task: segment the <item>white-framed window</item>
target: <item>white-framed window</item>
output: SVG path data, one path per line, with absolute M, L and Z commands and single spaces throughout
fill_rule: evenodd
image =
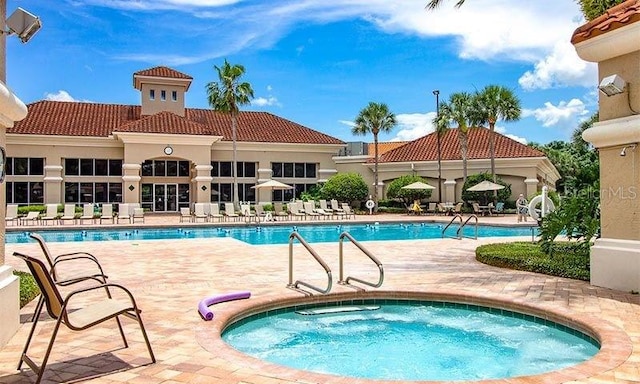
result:
M 166 92 L 165 90 L 161 90 L 161 101 L 166 101 Z
M 155 100 L 155 91 L 154 89 L 150 89 L 149 92 L 149 99 L 151 100 Z
M 177 91 L 172 91 L 172 97 L 171 95 L 172 101 L 176 102 L 177 100 Z

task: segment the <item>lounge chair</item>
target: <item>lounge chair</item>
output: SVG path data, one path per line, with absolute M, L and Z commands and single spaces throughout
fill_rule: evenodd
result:
M 144 223 L 144 209 L 142 208 L 134 208 L 134 212 L 132 218 L 132 223 L 134 223 L 135 225 L 136 220 L 141 222 Z
M 136 320 L 140 328 L 150 356 L 152 363 L 156 361 L 135 300 L 131 292 L 121 285 L 113 284 L 102 284 L 72 291 L 63 299 L 47 268 L 41 260 L 17 252 L 13 254 L 25 261 L 41 292 L 49 315 L 56 320 L 42 363 L 39 367 L 27 354 L 30 342 L 35 330 L 38 321 L 34 321 L 22 353 L 18 369 L 20 369 L 24 361 L 37 375 L 35 383 L 39 384 L 43 377 L 51 351 L 60 327 L 62 324 L 74 331 L 79 331 L 87 329 L 111 319 L 116 319 L 120 334 L 126 347 L 128 346 L 123 329 L 119 321 L 120 315 Z M 88 296 L 83 293 L 105 289 L 108 297 L 98 298 L 92 294 Z M 74 298 L 79 294 L 84 297 L 81 303 L 87 303 L 85 307 L 80 307 Z M 40 303 L 33 317 L 37 320 L 44 306 Z M 112 299 L 110 290 L 119 293 L 118 300 Z M 94 299 L 87 301 L 87 296 Z
M 260 205 L 261 204 L 256 204 L 254 207 L 256 213 L 255 214 L 258 219 L 262 219 L 262 221 L 274 221 L 274 218 L 272 212 L 265 212 L 264 210 L 264 206 Z
M 251 212 L 250 204 L 241 204 L 240 207 L 240 214 L 244 217 L 248 219 L 250 222 L 251 218 L 255 218 L 256 216 L 255 214 Z
M 127 220 L 128 223 L 131 223 L 131 216 L 129 212 L 129 204 L 124 203 L 120 203 L 118 207 L 117 223 L 120 223 L 120 220 Z
M 191 222 L 192 221 L 192 217 L 190 209 L 187 207 L 182 207 L 184 208 L 180 208 L 180 222 L 184 222 L 186 220 L 187 222 Z
M 325 211 L 324 209 L 320 208 L 316 208 L 315 211 L 317 213 L 322 217 L 326 219 L 332 219 L 333 217 L 333 213 L 331 212 Z
M 437 206 L 435 202 L 431 202 L 429 203 L 428 204 L 427 213 L 431 213 L 431 214 L 435 215 L 437 210 Z
M 48 226 L 49 221 L 50 222 L 54 224 L 57 224 L 58 220 L 58 205 L 56 204 L 46 204 L 46 211 L 45 216 L 41 217 L 40 219 L 44 225 L 46 222 Z
M 104 219 L 105 220 L 110 221 L 112 225 L 113 224 L 115 223 L 113 212 L 113 205 L 111 204 L 102 204 L 102 209 L 100 215 L 98 219 L 100 224 L 102 224 Z
M 319 202 L 320 210 L 321 208 L 324 212 L 331 213 L 329 214 L 333 213 L 333 209 L 328 207 L 326 200 L 322 199 L 320 199 Z
M 225 207 L 224 214 L 227 219 L 231 219 L 231 217 L 234 221 L 238 221 L 239 215 L 235 212 L 235 208 L 233 203 L 225 202 Z
M 206 222 L 208 218 L 208 214 L 205 211 L 205 204 L 203 203 L 195 203 L 194 208 L 194 214 L 193 219 L 195 223 L 199 220 L 197 219 L 202 219 L 202 222 Z
M 480 208 L 478 203 L 472 203 L 472 205 L 473 213 L 478 216 L 481 216 L 483 213 Z
M 305 202 L 303 203 L 304 209 L 304 211 L 307 217 L 316 218 L 320 218 L 321 215 L 315 211 L 315 206 L 314 202 Z
M 294 218 L 302 220 L 302 219 L 306 219 L 306 216 L 304 212 L 300 212 L 300 208 L 297 203 L 287 203 L 287 209 L 290 214 L 291 217 Z
M 274 209 L 275 217 L 278 218 L 284 218 L 288 219 L 290 215 L 289 211 L 285 211 L 284 206 L 282 202 L 274 202 Z
M 10 222 L 14 225 L 19 221 L 18 212 L 18 205 L 15 205 L 11 204 L 6 206 L 5 221 L 5 225 Z
M 30 211 L 26 216 L 20 219 L 20 220 L 23 224 L 27 224 L 29 225 L 33 224 L 37 225 L 39 221 L 40 215 L 40 213 L 36 211 Z
M 338 201 L 334 199 L 333 199 L 329 202 L 331 203 L 331 207 L 334 212 L 344 212 L 344 208 L 343 210 L 339 205 Z
M 219 207 L 220 208 L 218 203 L 210 203 L 209 220 L 213 222 L 213 219 L 217 219 L 219 222 L 224 220 L 224 215 L 220 213 Z
M 454 214 L 458 214 L 462 215 L 462 208 L 463 204 L 464 203 L 460 202 L 456 204 L 454 208 Z
M 83 213 L 79 220 L 81 226 L 83 224 L 84 220 L 90 220 L 91 224 L 95 224 L 94 215 L 94 205 L 92 204 L 84 204 L 83 207 Z
M 63 224 L 67 221 L 70 220 L 74 221 L 73 222 L 74 225 L 76 221 L 75 204 L 65 204 L 64 206 L 64 210 L 63 215 L 59 220 L 61 224 Z
M 351 207 L 346 203 L 342 203 L 342 208 L 346 217 L 349 218 L 349 216 L 353 217 L 355 220 L 355 214 L 351 209 Z

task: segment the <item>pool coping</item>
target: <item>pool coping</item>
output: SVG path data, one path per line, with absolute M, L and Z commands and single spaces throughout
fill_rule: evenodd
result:
M 432 290 L 423 292 L 415 291 L 388 291 L 380 290 L 331 293 L 326 295 L 301 296 L 295 292 L 285 295 L 276 295 L 231 302 L 215 307 L 213 320 L 209 322 L 203 321 L 195 330 L 196 341 L 206 350 L 218 356 L 223 356 L 229 366 L 239 369 L 254 371 L 255 375 L 260 375 L 287 380 L 309 382 L 343 382 L 372 383 L 399 383 L 395 380 L 373 380 L 345 377 L 299 370 L 282 366 L 255 358 L 238 351 L 222 341 L 220 336 L 226 327 L 235 322 L 258 313 L 299 305 L 318 304 L 336 301 L 379 299 L 441 301 L 482 306 L 527 314 L 547 320 L 581 331 L 598 341 L 601 346 L 600 350 L 593 358 L 573 366 L 542 374 L 490 380 L 472 381 L 480 384 L 522 384 L 554 382 L 563 382 L 588 378 L 616 368 L 627 360 L 632 353 L 633 345 L 626 332 L 613 324 L 597 317 L 524 300 L 472 292 L 451 293 L 446 291 Z M 444 383 L 441 381 L 410 381 L 414 383 Z

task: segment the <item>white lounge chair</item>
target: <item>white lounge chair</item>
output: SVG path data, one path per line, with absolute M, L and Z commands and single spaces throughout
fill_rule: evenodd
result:
M 192 217 L 190 209 L 187 207 L 182 207 L 184 208 L 180 208 L 180 222 L 184 222 L 186 220 L 187 222 L 191 222 L 192 221 Z
M 103 204 L 102 206 L 102 210 L 99 219 L 99 223 L 102 224 L 103 220 L 111 221 L 111 224 L 114 224 L 115 222 L 113 214 L 113 205 L 111 204 Z
M 325 212 L 329 213 L 333 213 L 333 209 L 328 207 L 326 200 L 322 199 L 320 199 L 319 202 L 320 209 L 321 209 Z
M 304 212 L 301 212 L 301 208 L 298 204 L 298 203 L 293 202 L 287 204 L 287 209 L 292 218 L 300 219 L 301 220 L 306 219 L 306 216 Z
M 315 211 L 315 206 L 314 202 L 305 202 L 303 203 L 304 211 L 307 217 L 315 218 L 319 218 L 321 215 Z
M 38 224 L 40 216 L 40 213 L 36 211 L 30 211 L 26 216 L 20 219 L 21 223 L 30 225 L 33 224 Z
M 289 211 L 285 211 L 284 206 L 282 202 L 275 202 L 273 206 L 274 206 L 275 217 L 288 219 L 290 215 Z
M 220 213 L 220 208 L 218 203 L 210 203 L 209 213 L 209 217 L 210 221 L 213 221 L 213 219 L 217 219 L 219 221 L 223 221 L 225 217 L 224 215 Z
M 355 220 L 355 213 L 352 211 L 350 206 L 346 203 L 342 203 L 342 208 L 347 219 L 349 216 L 353 217 Z
M 144 223 L 144 209 L 142 208 L 134 208 L 134 212 L 132 218 L 132 223 L 134 223 L 137 221 L 142 221 L 140 222 Z
M 120 220 L 126 220 L 129 224 L 131 221 L 131 216 L 129 212 L 129 204 L 123 203 L 119 204 L 118 208 L 117 223 L 120 223 Z
M 333 209 L 334 213 L 337 212 L 344 212 L 344 208 L 343 210 L 339 205 L 338 201 L 334 199 L 333 199 L 329 202 L 331 202 L 331 208 Z
M 250 221 L 251 219 L 256 217 L 256 215 L 255 214 L 251 212 L 250 204 L 241 204 L 240 207 L 240 213 L 244 218 L 249 220 Z
M 94 217 L 94 205 L 92 204 L 84 204 L 83 207 L 83 213 L 79 220 L 81 225 L 82 225 L 85 220 L 90 220 L 91 224 L 95 224 Z
M 65 204 L 64 209 L 63 215 L 59 220 L 61 224 L 64 224 L 66 221 L 71 220 L 74 225 L 76 222 L 75 204 Z
M 46 204 L 46 211 L 45 216 L 41 217 L 41 220 L 43 224 L 51 222 L 51 223 L 56 224 L 58 223 L 58 205 L 56 204 Z
M 224 215 L 229 219 L 229 218 L 233 218 L 234 221 L 237 221 L 239 217 L 239 215 L 235 213 L 235 211 L 234 204 L 232 203 L 226 202 L 225 205 Z
M 202 219 L 203 223 L 207 221 L 208 216 L 205 212 L 205 204 L 203 203 L 195 203 L 194 208 L 194 222 L 198 222 L 198 219 Z
M 15 205 L 11 204 L 6 206 L 5 221 L 5 223 L 13 222 L 14 226 L 19 219 L 18 214 L 18 205 Z

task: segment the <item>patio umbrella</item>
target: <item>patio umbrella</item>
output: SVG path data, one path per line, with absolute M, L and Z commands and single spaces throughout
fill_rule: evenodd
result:
M 430 185 L 423 182 L 418 182 L 420 181 L 409 184 L 401 188 L 404 189 L 422 190 L 429 189 L 435 189 L 436 187 Z
M 467 191 L 473 191 L 477 192 L 484 191 L 494 191 L 502 189 L 506 188 L 505 187 L 505 186 L 491 182 L 492 181 L 490 181 L 485 180 L 471 187 L 467 188 Z
M 257 185 L 251 187 L 251 188 L 256 189 L 261 189 L 280 190 L 284 190 L 293 189 L 293 186 L 288 185 L 278 181 L 272 179 Z

